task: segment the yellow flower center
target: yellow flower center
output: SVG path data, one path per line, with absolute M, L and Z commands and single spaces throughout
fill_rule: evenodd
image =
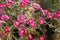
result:
M 20 22 L 16 22 L 17 26 L 19 23 Z

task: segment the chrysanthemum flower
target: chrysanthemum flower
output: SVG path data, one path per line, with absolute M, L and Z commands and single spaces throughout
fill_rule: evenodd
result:
M 49 13 L 46 15 L 48 16 L 46 17 L 51 19 L 53 16 L 53 14 Z
M 28 1 L 29 0 L 22 0 L 20 1 L 26 4 Z
M 44 12 L 47 13 L 50 11 L 46 9 L 45 10 L 44 8 Z
M 18 31 L 19 36 L 21 36 L 25 35 L 26 31 L 26 29 L 24 28 L 19 28 Z
M 3 14 L 0 19 L 3 20 L 7 20 L 11 18 L 7 15 L 5 14 Z
M 6 0 L 6 4 L 9 6 L 11 6 L 15 3 L 11 0 Z
M 32 40 L 32 34 L 30 32 L 28 35 L 28 39 L 31 40 Z
M 24 2 L 20 2 L 20 6 L 23 8 L 25 8 L 26 4 Z
M 4 28 L 4 32 L 5 36 L 9 34 L 10 30 L 10 28 L 6 26 Z
M 39 40 L 44 40 L 44 36 L 42 35 L 40 35 Z
M 33 28 L 37 27 L 36 26 L 36 23 L 35 22 L 28 24 Z
M 34 8 L 39 9 L 42 7 L 37 3 L 32 4 L 34 5 Z
M 34 21 L 32 17 L 31 17 L 27 19 L 27 24 L 28 24 L 33 28 L 37 27 L 36 26 L 36 23 Z
M 3 8 L 1 7 L 6 7 L 8 5 L 5 3 L 0 3 L 0 7 Z
M 27 19 L 27 24 L 33 23 L 33 21 L 34 21 L 32 17 L 31 17 Z
M 23 14 L 19 14 L 17 17 L 17 20 L 21 23 L 25 22 L 24 21 L 24 15 Z
M 29 7 L 29 11 L 33 12 L 35 9 L 33 7 Z
M 39 18 L 39 22 L 41 25 L 44 24 L 44 19 L 45 18 L 41 17 Z
M 20 23 L 18 21 L 14 20 L 13 22 L 14 26 L 20 26 Z
M 55 12 L 55 16 L 58 20 L 60 17 L 60 12 L 56 11 L 58 12 Z

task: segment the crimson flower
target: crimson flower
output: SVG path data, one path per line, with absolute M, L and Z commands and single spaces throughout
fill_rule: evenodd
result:
M 20 2 L 20 6 L 23 8 L 25 8 L 26 4 L 24 2 Z
M 15 3 L 11 0 L 6 0 L 6 4 L 9 6 L 11 6 Z
M 32 34 L 30 32 L 28 35 L 28 39 L 31 40 L 32 40 Z
M 13 22 L 14 26 L 20 26 L 20 23 L 18 21 L 14 20 Z
M 6 37 L 9 33 L 10 31 L 10 28 L 6 26 L 4 28 L 4 33 Z
M 26 29 L 24 28 L 19 28 L 18 31 L 19 36 L 21 36 L 25 35 L 26 31 Z
M 56 11 L 58 12 L 55 12 L 55 16 L 58 20 L 60 17 L 60 12 Z
M 24 15 L 23 14 L 19 14 L 17 17 L 18 22 L 23 23 L 24 21 Z
M 46 15 L 48 16 L 46 17 L 51 19 L 53 16 L 53 14 L 49 13 Z
M 44 36 L 42 35 L 40 35 L 39 40 L 44 40 Z
M 39 18 L 39 22 L 41 25 L 44 24 L 44 19 L 45 18 L 41 17 Z

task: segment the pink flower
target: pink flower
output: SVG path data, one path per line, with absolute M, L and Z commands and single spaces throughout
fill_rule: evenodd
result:
M 5 7 L 8 5 L 6 3 L 2 3 L 2 6 Z
M 25 6 L 27 5 L 23 2 L 20 2 L 20 6 L 23 8 L 27 7 Z
M 44 36 L 42 35 L 40 35 L 39 40 L 44 40 Z
M 20 26 L 20 23 L 18 21 L 14 20 L 13 22 L 14 26 Z
M 36 23 L 34 22 L 29 24 L 32 28 L 36 28 Z
M 0 21 L 0 26 L 1 28 L 2 24 Z
M 34 21 L 32 17 L 31 17 L 27 19 L 27 24 L 33 23 L 33 21 Z
M 46 17 L 51 19 L 53 16 L 53 14 L 49 13 L 46 15 L 48 16 Z
M 28 1 L 29 0 L 22 0 L 20 1 L 26 4 Z
M 29 7 L 29 11 L 33 12 L 35 9 L 33 7 Z
M 11 6 L 15 3 L 11 0 L 6 0 L 6 4 L 9 6 Z
M 39 18 L 39 22 L 41 25 L 44 24 L 44 19 L 45 18 L 41 17 Z
M 0 3 L 0 7 L 3 7 L 2 4 L 3 3 Z
M 0 3 L 0 7 L 6 7 L 8 5 L 5 3 Z
M 60 17 L 60 12 L 56 11 L 58 12 L 55 12 L 55 16 L 58 20 Z
M 4 14 L 1 16 L 1 20 L 7 20 L 11 18 L 7 15 L 5 14 Z
M 45 13 L 49 13 L 49 10 L 45 9 L 44 10 Z
M 30 32 L 28 35 L 28 39 L 31 40 L 32 40 L 32 34 Z
M 31 17 L 27 19 L 27 24 L 28 24 L 33 28 L 37 27 L 36 26 L 36 23 L 34 21 L 32 17 Z
M 6 26 L 4 28 L 4 34 L 8 34 L 10 32 L 10 28 Z
M 39 9 L 42 7 L 37 3 L 32 4 L 34 5 L 34 8 Z
M 24 21 L 24 15 L 23 14 L 19 14 L 17 17 L 17 20 L 21 23 L 25 22 Z
M 32 2 L 30 1 L 26 2 L 29 4 L 32 4 Z
M 19 28 L 18 31 L 19 36 L 21 36 L 25 35 L 26 31 L 26 29 L 24 28 Z

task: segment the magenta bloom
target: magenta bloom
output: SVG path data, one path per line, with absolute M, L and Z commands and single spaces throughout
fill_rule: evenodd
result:
M 36 28 L 36 23 L 34 22 L 29 24 L 32 28 Z
M 0 3 L 0 7 L 2 7 L 2 3 Z
M 21 23 L 25 22 L 24 21 L 24 15 L 23 14 L 19 14 L 17 17 L 17 20 Z
M 26 4 L 28 1 L 29 0 L 22 0 L 20 1 Z
M 4 28 L 4 33 L 7 34 L 10 32 L 10 28 L 6 26 Z
M 39 18 L 39 22 L 41 25 L 44 24 L 44 19 L 45 18 L 41 17 Z
M 35 9 L 33 7 L 29 7 L 29 11 L 33 12 Z
M 25 35 L 26 31 L 26 29 L 24 28 L 19 28 L 18 31 L 19 36 L 21 36 Z
M 39 40 L 45 40 L 43 35 L 40 35 Z
M 1 16 L 1 20 L 7 20 L 11 18 L 7 15 L 5 14 L 4 14 Z
M 55 16 L 58 20 L 60 17 L 60 12 L 56 11 L 58 12 L 55 12 Z
M 31 40 L 32 40 L 32 34 L 30 32 L 28 35 L 28 39 Z
M 11 0 L 6 0 L 6 4 L 9 6 L 11 6 L 15 3 Z
M 44 8 L 44 12 L 48 14 L 49 12 L 49 10 L 45 9 Z
M 34 5 L 34 8 L 39 9 L 42 7 L 37 3 L 32 4 Z
M 5 3 L 0 3 L 0 8 L 5 7 L 8 5 Z
M 32 17 L 31 17 L 27 19 L 27 24 L 28 24 L 33 28 L 37 27 L 36 26 L 36 23 L 34 21 Z
M 49 13 L 47 14 L 47 18 L 52 18 L 53 16 L 53 14 Z
M 33 23 L 33 21 L 34 21 L 32 17 L 31 17 L 27 19 L 27 24 Z
M 0 6 L 0 15 L 2 12 L 2 8 Z
M 1 28 L 2 24 L 0 21 L 0 26 Z
M 20 23 L 18 21 L 14 20 L 13 22 L 14 26 L 20 26 Z

